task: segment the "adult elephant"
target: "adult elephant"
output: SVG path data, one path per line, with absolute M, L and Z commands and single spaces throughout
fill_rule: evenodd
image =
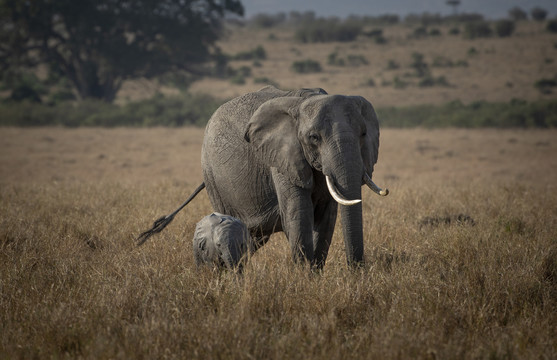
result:
M 381 195 L 389 194 L 373 184 L 371 178 L 378 155 L 379 131 L 377 117 L 371 104 L 361 96 L 328 95 L 323 89 L 303 89 L 291 92 L 266 87 L 261 90 L 238 97 L 221 106 L 213 115 L 207 124 L 202 151 L 202 164 L 204 181 L 210 200 L 215 211 L 238 218 L 246 224 L 257 248 L 265 244 L 273 233 L 283 231 L 288 238 L 295 261 L 309 260 L 313 266 L 320 268 L 325 264 L 335 225 L 337 213 L 337 202 L 341 204 L 341 212 L 347 260 L 350 265 L 362 264 L 364 252 L 362 222 L 361 187 L 364 183 Z

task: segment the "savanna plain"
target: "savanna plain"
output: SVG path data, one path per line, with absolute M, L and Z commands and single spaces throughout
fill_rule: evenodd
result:
M 269 243 L 250 258 L 242 274 L 195 266 L 191 243 L 196 222 L 213 211 L 204 191 L 163 231 L 138 248 L 134 239 L 160 216 L 175 210 L 202 181 L 200 157 L 204 129 L 192 127 L 170 128 L 28 128 L 0 127 L 0 358 L 173 359 L 326 359 L 487 358 L 554 359 L 557 355 L 557 135 L 556 129 L 404 129 L 382 128 L 379 158 L 373 177 L 377 185 L 390 188 L 391 194 L 383 198 L 363 189 L 365 265 L 357 269 L 348 269 L 339 225 L 323 272 L 292 264 L 288 243 L 282 234 L 275 234 Z M 536 80 L 553 76 L 557 70 L 555 37 L 536 25 L 524 23 L 511 38 L 492 38 L 470 41 L 448 35 L 416 39 L 407 36 L 413 30 L 402 26 L 385 28 L 386 44 L 380 45 L 368 39 L 352 43 L 292 44 L 292 32 L 238 30 L 222 41 L 223 52 L 234 54 L 262 43 L 268 54 L 244 84 L 231 84 L 229 80 L 207 78 L 193 83 L 191 89 L 227 98 L 264 86 L 254 79 L 264 77 L 284 88 L 321 87 L 332 93 L 365 95 L 376 107 L 462 102 L 554 99 L 554 93 L 541 93 L 533 87 Z M 447 85 L 421 88 L 409 70 L 414 52 L 422 52 L 435 77 L 445 77 Z M 142 80 L 124 85 L 118 101 L 131 101 L 152 96 L 145 87 L 161 88 Z M 294 60 L 319 59 L 325 71 L 313 74 L 298 74 L 288 70 Z M 325 64 L 330 54 L 364 56 L 368 63 L 355 67 Z M 467 66 L 432 66 L 439 57 Z M 253 63 L 236 60 L 234 67 Z M 396 87 L 397 79 L 406 83 Z
M 365 267 L 355 270 L 347 269 L 341 232 L 336 233 L 325 269 L 320 274 L 292 264 L 286 239 L 280 233 L 251 257 L 242 275 L 194 265 L 191 242 L 196 222 L 213 210 L 205 193 L 196 198 L 167 229 L 138 248 L 133 240 L 157 218 L 174 210 L 202 180 L 200 158 L 203 130 L 198 128 L 105 129 L 95 128 L 1 128 L 0 155 L 0 358 L 347 358 L 554 358 L 557 351 L 557 204 L 555 181 L 557 177 L 557 132 L 544 130 L 384 129 L 374 180 L 392 191 L 385 199 L 364 190 Z

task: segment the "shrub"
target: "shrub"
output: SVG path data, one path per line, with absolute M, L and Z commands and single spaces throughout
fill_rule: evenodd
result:
M 430 30 L 429 33 L 430 36 L 440 36 L 442 35 L 441 31 L 437 28 L 434 28 Z
M 508 37 L 512 35 L 515 29 L 515 24 L 513 21 L 509 20 L 500 20 L 495 23 L 495 30 L 496 34 L 500 37 Z
M 257 46 L 257 47 L 251 50 L 243 52 L 241 52 L 237 54 L 232 58 L 235 60 L 265 60 L 267 56 L 266 57 L 266 52 L 264 48 L 260 45 Z
M 377 109 L 381 126 L 394 127 L 455 127 L 476 128 L 481 127 L 504 128 L 527 128 L 536 127 L 540 128 L 557 127 L 557 99 L 530 103 L 523 101 L 512 101 L 508 103 L 497 103 L 477 102 L 466 106 L 459 101 L 451 102 L 441 106 L 423 105 L 394 108 L 381 108 Z
M 526 12 L 520 8 L 518 7 L 514 7 L 509 10 L 509 14 L 510 18 L 516 21 L 526 20 L 528 16 Z
M 409 83 L 401 79 L 397 76 L 395 76 L 393 80 L 393 87 L 396 89 L 402 89 L 406 88 L 409 84 Z
M 229 81 L 231 83 L 235 85 L 243 85 L 246 83 L 245 78 L 245 77 L 239 74 L 232 76 Z
M 376 44 L 382 45 L 387 43 L 387 39 L 383 36 L 378 36 L 374 38 L 375 45 Z
M 411 65 L 410 65 L 415 71 L 415 75 L 418 77 L 423 77 L 427 75 L 429 75 L 430 72 L 428 64 L 424 61 L 424 55 L 416 52 L 412 54 L 413 61 Z
M 122 126 L 179 126 L 188 124 L 201 126 L 205 124 L 221 102 L 207 95 L 183 94 L 179 96 L 166 97 L 161 95 L 157 95 L 150 99 L 130 103 L 120 106 L 100 101 L 92 100 L 77 102 L 64 102 L 51 106 L 40 104 L 26 103 L 20 104 L 14 103 L 0 105 L 0 126 L 65 126 L 69 127 L 84 126 L 103 126 L 107 127 Z
M 534 85 L 536 89 L 537 89 L 543 94 L 551 94 L 553 90 L 553 88 L 557 87 L 557 80 L 555 79 L 541 79 L 537 81 L 536 81 Z
M 472 48 L 469 48 L 467 52 L 468 56 L 474 56 L 480 53 L 478 51 L 475 47 L 470 47 Z
M 271 15 L 263 13 L 261 13 L 253 16 L 250 20 L 250 25 L 260 28 L 269 28 L 274 27 L 285 22 L 286 18 L 286 14 L 282 13 L 279 13 L 275 15 Z
M 329 54 L 327 60 L 327 64 L 334 66 L 345 66 L 345 62 L 344 59 L 338 57 L 338 53 L 336 52 L 334 52 Z
M 320 63 L 316 61 L 310 59 L 306 59 L 308 60 L 296 61 L 294 62 L 291 67 L 292 71 L 293 71 L 297 73 L 312 73 L 321 72 L 322 70 Z
M 434 58 L 432 64 L 433 67 L 451 67 L 455 66 L 455 65 L 452 60 L 449 59 L 443 56 L 438 56 Z
M 6 90 L 11 91 L 11 94 L 8 100 L 18 102 L 24 101 L 37 102 L 41 102 L 41 95 L 45 95 L 47 92 L 45 85 L 33 72 L 11 72 L 9 71 L 0 75 L 0 79 L 3 81 L 0 90 Z
M 367 78 L 369 79 L 365 80 L 363 84 L 362 85 L 362 86 L 371 87 L 375 87 L 376 85 L 375 81 L 371 78 Z
M 450 29 L 448 33 L 451 35 L 459 35 L 460 33 L 460 28 L 456 27 L 454 27 Z
M 372 37 L 370 38 L 376 37 L 383 36 L 383 29 L 377 28 L 363 33 L 363 35 L 367 36 L 368 37 Z
M 191 85 L 194 81 L 198 79 L 198 76 L 188 73 L 184 71 L 171 71 L 173 72 L 168 72 L 159 77 L 158 78 L 160 84 L 171 86 L 176 88 L 182 91 L 186 91 Z M 227 63 L 227 59 L 225 63 L 225 67 Z
M 72 90 L 70 89 L 62 89 L 57 91 L 56 91 L 49 96 L 48 104 L 50 105 L 54 105 L 63 102 L 76 100 L 76 98 Z
M 416 38 L 420 38 L 428 36 L 427 35 L 427 31 L 426 27 L 420 26 L 422 27 L 415 28 L 412 33 L 412 37 Z
M 435 78 L 433 76 L 429 75 L 419 81 L 418 86 L 421 87 L 427 87 L 442 86 L 446 87 L 450 86 L 448 82 L 444 76 L 442 76 Z
M 557 20 L 552 20 L 547 23 L 546 28 L 549 32 L 553 33 L 557 33 Z
M 532 19 L 534 19 L 536 21 L 544 21 L 546 18 L 548 13 L 546 10 L 539 7 L 534 7 L 536 8 L 532 8 L 530 12 Z
M 316 21 L 304 24 L 295 33 L 295 39 L 300 42 L 304 43 L 325 42 L 330 42 L 334 41 L 347 42 L 355 40 L 361 31 L 361 26 L 353 23 L 341 23 L 335 20 L 329 20 L 321 19 Z
M 390 59 L 387 64 L 387 70 L 395 70 L 400 68 L 400 64 L 394 60 Z
M 347 57 L 347 61 L 349 65 L 354 66 L 366 65 L 369 64 L 368 60 L 363 55 L 359 55 L 349 54 Z
M 9 98 L 12 101 L 19 102 L 26 101 L 40 103 L 41 101 L 40 95 L 38 93 L 33 87 L 27 84 L 20 84 L 12 90 L 12 92 Z
M 480 21 L 482 22 L 477 22 L 467 23 L 464 28 L 464 32 L 463 34 L 466 39 L 473 39 L 477 38 L 488 37 L 492 35 L 492 31 L 488 23 L 484 21 Z

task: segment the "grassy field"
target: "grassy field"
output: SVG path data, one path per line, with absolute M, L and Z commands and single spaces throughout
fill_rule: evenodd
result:
M 279 234 L 250 259 L 243 276 L 195 267 L 190 244 L 196 222 L 212 211 L 205 192 L 193 201 L 165 231 L 138 249 L 133 239 L 159 216 L 171 212 L 201 183 L 200 152 L 203 130 L 195 128 L 112 129 L 0 128 L 0 297 L 0 358 L 238 358 L 242 359 L 441 358 L 554 358 L 557 351 L 557 134 L 554 130 L 382 130 L 380 156 L 374 178 L 378 185 L 389 187 L 391 195 L 383 199 L 364 190 L 364 223 L 366 266 L 357 272 L 346 269 L 342 236 L 338 228 L 324 273 L 316 274 L 292 265 L 286 240 Z

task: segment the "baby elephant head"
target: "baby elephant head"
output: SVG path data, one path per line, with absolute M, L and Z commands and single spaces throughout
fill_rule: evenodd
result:
M 204 264 L 212 264 L 220 268 L 225 267 L 231 269 L 241 268 L 243 258 L 250 250 L 250 234 L 245 224 L 236 218 L 218 213 L 214 213 L 205 217 L 197 224 L 193 240 L 194 257 L 198 266 Z

